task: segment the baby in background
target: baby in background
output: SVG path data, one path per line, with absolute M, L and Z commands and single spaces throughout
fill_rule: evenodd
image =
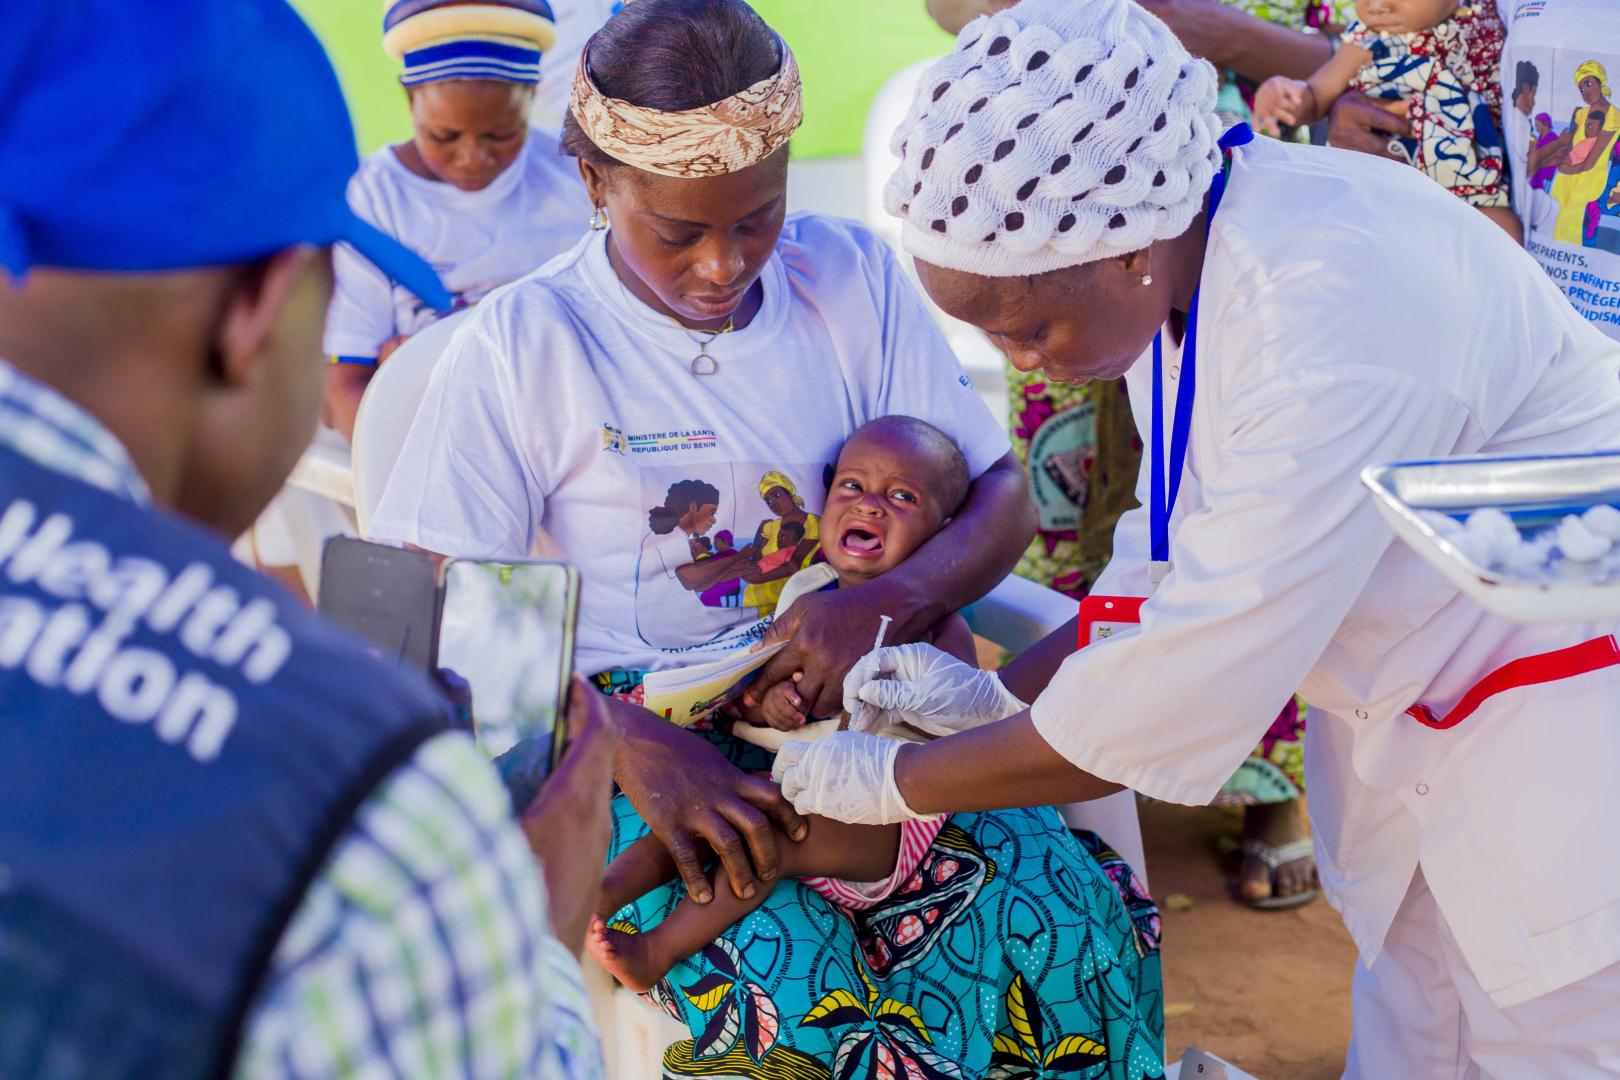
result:
M 756 569 L 761 573 L 773 571 L 786 563 L 795 556 L 798 544 L 804 538 L 805 530 L 803 524 L 791 521 L 784 521 L 780 527 L 778 537 L 778 550 L 758 557 L 755 561 Z
M 1573 165 L 1583 164 L 1593 151 L 1603 133 L 1607 113 L 1601 110 L 1593 109 L 1588 114 L 1585 125 L 1584 138 L 1572 145 L 1567 161 Z
M 1502 147 L 1499 67 L 1505 32 L 1493 0 L 1480 0 L 1477 6 L 1463 5 L 1457 0 L 1356 0 L 1357 19 L 1344 31 L 1338 51 L 1306 81 L 1277 76 L 1264 82 L 1255 96 L 1254 115 L 1260 131 L 1276 134 L 1280 124 L 1310 124 L 1325 118 L 1335 101 L 1348 90 L 1362 92 L 1388 103 L 1391 111 L 1410 118 L 1410 135 L 1390 141 L 1390 150 L 1481 211 L 1517 239 L 1522 238 L 1520 224 L 1510 208 Z
M 966 499 L 971 480 L 965 458 L 947 436 L 926 422 L 907 417 L 885 417 L 862 426 L 843 444 L 820 522 L 825 563 L 805 568 L 788 581 L 779 612 L 805 593 L 863 583 L 898 566 L 951 519 Z M 683 898 L 659 925 L 640 933 L 608 926 L 606 919 L 645 893 L 679 879 L 675 864 L 658 838 L 649 835 L 628 846 L 606 869 L 599 909 L 587 935 L 587 947 L 600 964 L 628 988 L 642 993 L 661 980 L 678 961 L 694 954 L 763 903 L 770 890 L 758 888 L 750 899 L 738 900 L 727 882 L 715 880 L 712 901 L 704 906 Z M 832 902 L 854 909 L 868 908 L 897 890 L 911 877 L 946 819 L 942 816 L 890 826 L 861 826 L 813 817 L 805 840 L 780 844 L 783 874 L 799 878 Z M 804 707 L 786 681 L 767 691 L 753 722 L 791 728 L 804 723 Z M 931 643 L 969 664 L 976 663 L 972 634 L 960 614 L 952 614 L 935 629 Z

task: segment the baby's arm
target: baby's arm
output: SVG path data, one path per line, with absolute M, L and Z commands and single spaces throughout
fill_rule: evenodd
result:
M 977 648 L 974 636 L 964 617 L 959 613 L 953 613 L 935 627 L 931 642 L 935 647 L 961 661 L 974 666 L 978 666 Z
M 1309 125 L 1324 119 L 1334 103 L 1347 89 L 1358 71 L 1371 61 L 1371 54 L 1359 46 L 1344 42 L 1332 57 L 1307 80 L 1297 80 L 1275 75 L 1261 85 L 1255 96 L 1253 115 L 1261 133 L 1276 135 L 1280 133 L 1279 122 L 1291 125 Z

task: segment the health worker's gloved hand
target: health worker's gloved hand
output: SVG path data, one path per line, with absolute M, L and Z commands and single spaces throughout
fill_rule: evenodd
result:
M 843 730 L 812 743 L 791 741 L 779 751 L 771 771 L 784 796 L 800 812 L 855 824 L 888 825 L 920 817 L 909 808 L 899 792 L 894 775 L 895 760 L 904 742 Z
M 886 724 L 905 723 L 933 735 L 943 736 L 1013 716 L 1028 707 L 1002 685 L 995 673 L 979 670 L 928 644 L 909 644 L 876 650 L 863 657 L 849 673 L 844 682 L 844 706 L 851 718 L 851 731 L 872 731 Z

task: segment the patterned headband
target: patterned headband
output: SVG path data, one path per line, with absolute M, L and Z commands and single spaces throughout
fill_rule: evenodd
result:
M 619 162 L 660 175 L 682 178 L 699 178 L 736 172 L 762 162 L 785 143 L 802 122 L 802 85 L 792 52 L 780 39 L 781 62 L 777 73 L 719 102 L 684 111 L 668 112 L 638 106 L 602 94 L 588 73 L 588 47 L 575 74 L 570 111 L 586 136 L 601 150 Z

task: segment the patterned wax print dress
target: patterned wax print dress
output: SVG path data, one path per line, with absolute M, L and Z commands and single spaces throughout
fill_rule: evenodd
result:
M 951 814 L 904 884 L 864 911 L 832 903 L 799 880 L 778 883 L 764 904 L 699 953 L 678 965 L 645 997 L 691 1031 L 664 1052 L 665 1078 L 723 1077 L 744 1080 L 1030 1080 L 1045 1077 L 1144 1080 L 1163 1077 L 1163 1014 L 1158 911 L 1129 866 L 1092 833 L 1070 833 L 1052 808 Z M 609 924 L 628 933 L 653 928 L 684 898 L 684 890 L 670 884 L 615 913 Z M 612 857 L 649 831 L 625 796 L 615 797 Z M 771 754 L 715 731 L 705 735 L 741 769 L 769 771 Z M 629 696 L 631 674 L 620 672 L 597 686 Z

